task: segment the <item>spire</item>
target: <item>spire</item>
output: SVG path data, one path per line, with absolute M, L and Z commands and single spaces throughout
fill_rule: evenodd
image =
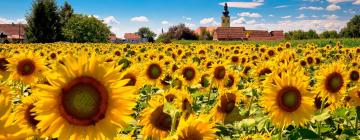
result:
M 227 3 L 225 3 L 223 15 L 225 17 L 229 17 L 229 14 L 228 7 Z

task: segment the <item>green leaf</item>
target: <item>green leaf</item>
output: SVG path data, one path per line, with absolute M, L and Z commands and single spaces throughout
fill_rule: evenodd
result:
M 314 139 L 319 138 L 319 135 L 312 131 L 308 129 L 302 128 L 301 128 L 297 130 L 300 135 L 303 139 Z
M 312 118 L 312 122 L 319 121 L 323 121 L 330 117 L 329 111 L 327 111 L 329 110 L 325 111 L 321 114 L 317 115 Z
M 334 115 L 338 117 L 342 117 L 341 118 L 346 116 L 348 112 L 348 109 L 342 108 L 340 108 L 336 110 Z
M 356 109 L 357 119 L 360 120 L 360 106 L 357 106 Z

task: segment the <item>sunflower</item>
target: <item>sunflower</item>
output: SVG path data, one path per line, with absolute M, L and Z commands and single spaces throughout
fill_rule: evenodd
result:
M 241 101 L 242 97 L 242 94 L 238 93 L 238 91 L 236 90 L 231 91 L 227 90 L 228 91 L 219 91 L 220 95 L 218 95 L 217 100 L 217 102 L 215 106 L 211 111 L 211 113 L 214 117 L 214 120 L 217 122 L 226 122 L 231 121 L 238 118 L 232 118 L 236 113 L 237 117 L 239 112 L 237 105 Z
M 178 71 L 178 74 L 182 76 L 185 80 L 184 86 L 191 86 L 196 83 L 200 81 L 201 75 L 199 71 L 197 70 L 197 66 L 193 63 L 189 62 L 187 63 L 182 66 L 181 67 Z
M 21 128 L 20 132 L 21 131 L 29 136 L 39 136 L 40 134 L 40 130 L 39 132 L 36 126 L 39 122 L 39 121 L 35 119 L 35 112 L 33 111 L 34 105 L 37 100 L 36 97 L 30 96 L 26 96 L 28 97 L 24 97 L 21 99 L 22 103 L 21 104 L 16 106 L 14 113 L 13 112 L 10 116 L 10 120 L 13 120 L 13 123 L 18 124 L 19 124 Z
M 0 75 L 5 79 L 7 79 L 8 75 L 9 77 L 9 72 L 6 70 L 8 70 L 7 66 L 9 63 L 8 59 L 9 59 L 8 55 L 6 54 L 8 53 L 2 52 L 0 54 Z
M 156 61 L 151 61 L 146 64 L 145 65 L 145 70 L 144 70 L 142 75 L 146 78 L 148 84 L 155 84 L 159 82 L 160 82 L 161 77 L 166 73 L 166 70 L 162 63 L 160 63 Z
M 35 103 L 35 107 L 33 110 L 37 113 L 35 119 L 40 121 L 37 126 L 40 130 L 44 132 L 43 136 L 50 136 L 54 138 L 65 139 L 83 139 L 88 138 L 97 139 L 114 138 L 118 128 L 126 127 L 128 123 L 133 120 L 130 115 L 135 104 L 135 97 L 134 93 L 136 89 L 132 86 L 125 86 L 129 80 L 121 80 L 120 67 L 106 65 L 106 63 L 101 63 L 94 54 L 89 58 L 86 56 L 79 56 L 77 60 L 73 57 L 69 56 L 64 59 L 64 65 L 58 65 L 52 77 L 48 77 L 50 85 L 37 85 L 38 89 L 36 94 L 39 100 Z
M 358 82 L 360 78 L 359 70 L 358 69 L 354 69 L 354 68 L 350 70 L 349 73 L 349 79 L 353 82 Z
M 216 138 L 216 134 L 215 134 L 217 130 L 215 127 L 215 123 L 214 122 L 210 122 L 209 119 L 205 119 L 210 117 L 195 117 L 192 115 L 188 118 L 181 117 L 178 128 L 176 132 L 176 134 L 175 138 L 178 140 L 215 140 Z
M 349 91 L 350 103 L 351 105 L 357 107 L 355 106 L 360 106 L 360 89 L 357 85 L 357 87 L 355 87 L 351 90 Z
M 334 63 L 329 65 L 325 65 L 317 72 L 316 76 L 317 82 L 315 86 L 316 88 L 315 92 L 320 94 L 321 97 L 325 98 L 332 104 L 331 106 L 332 111 L 341 105 L 341 101 L 344 97 L 344 96 L 346 89 L 346 85 L 348 82 L 348 75 L 346 71 L 344 71 L 344 67 L 345 68 L 343 64 L 339 62 Z
M 144 126 L 142 129 L 141 134 L 144 135 L 145 139 L 151 138 L 157 140 L 162 139 L 168 136 L 170 131 L 171 131 L 172 119 L 170 115 L 165 113 L 163 110 L 164 110 L 164 105 L 163 100 L 156 97 L 149 101 L 149 107 L 148 107 L 141 112 L 140 121 L 139 125 Z
M 11 108 L 12 106 L 11 100 L 12 96 L 9 88 L 6 86 L 2 84 L 0 84 L 0 127 L 0 139 L 24 139 L 27 135 L 21 131 L 19 131 L 20 127 L 18 124 L 13 124 L 9 118 L 10 114 L 12 110 Z
M 219 63 L 217 64 L 213 64 L 212 66 L 211 73 L 212 81 L 216 86 L 220 86 L 225 84 L 226 74 L 227 70 L 226 65 Z
M 18 81 L 18 80 L 26 84 L 36 83 L 34 82 L 36 82 L 38 78 L 45 69 L 45 67 L 42 59 L 33 53 L 29 52 L 28 54 L 26 53 L 22 53 L 15 56 L 11 58 L 9 58 L 8 70 L 12 73 L 9 75 L 13 78 L 11 79 Z
M 122 80 L 129 79 L 128 83 L 124 86 L 135 86 L 136 89 L 138 89 L 142 87 L 143 86 L 143 82 L 144 80 L 142 76 L 140 76 L 140 67 L 136 64 L 132 64 L 130 67 L 125 70 L 122 74 L 122 78 L 121 78 Z
M 274 125 L 280 128 L 288 126 L 290 123 L 294 122 L 296 126 L 301 126 L 305 124 L 311 118 L 313 113 L 315 109 L 313 103 L 312 94 L 308 90 L 308 83 L 303 82 L 310 80 L 300 72 L 299 73 L 291 72 L 284 72 L 280 75 L 276 75 L 271 77 L 268 77 L 264 83 L 264 89 L 263 94 L 260 100 L 260 105 L 263 106 L 266 112 L 269 112 L 268 116 L 269 115 Z

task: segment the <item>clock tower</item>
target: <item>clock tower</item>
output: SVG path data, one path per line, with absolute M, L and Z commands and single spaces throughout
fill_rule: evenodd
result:
M 224 27 L 230 27 L 230 19 L 229 15 L 228 6 L 226 2 L 225 4 L 222 18 L 222 22 L 221 26 Z

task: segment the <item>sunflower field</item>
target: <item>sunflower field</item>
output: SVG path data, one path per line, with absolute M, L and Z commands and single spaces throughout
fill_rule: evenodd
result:
M 359 139 L 360 95 L 359 73 L 360 47 L 348 47 L 339 43 L 323 46 L 313 43 L 295 44 L 288 42 L 275 45 L 257 45 L 251 42 L 234 44 L 202 43 L 181 44 L 177 43 L 165 44 L 158 43 L 150 44 L 82 44 L 61 43 L 43 44 L 8 44 L 0 45 L 0 139 L 57 139 L 64 140 L 73 139 L 78 140 L 82 139 L 153 140 L 212 140 L 253 139 L 257 140 L 278 139 Z

